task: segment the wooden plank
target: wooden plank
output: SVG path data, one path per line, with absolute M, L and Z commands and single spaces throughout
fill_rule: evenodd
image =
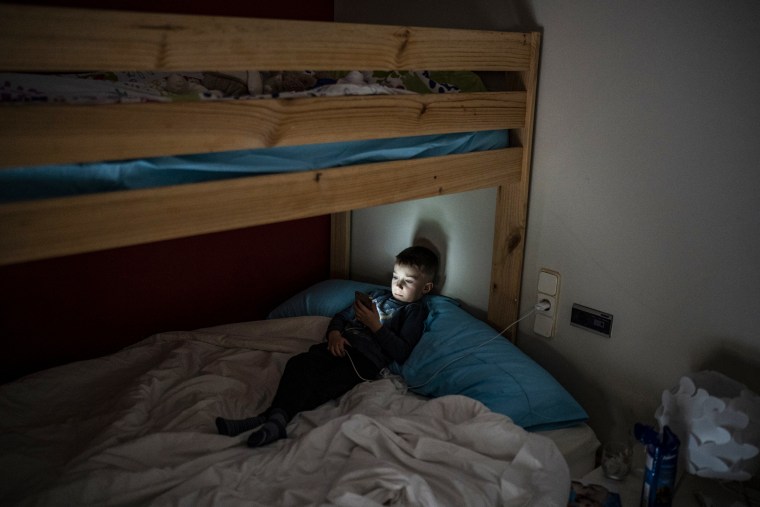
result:
M 199 184 L 16 203 L 0 205 L 0 265 L 143 243 L 345 211 L 382 204 L 502 185 L 519 178 L 522 156 L 521 148 L 506 149 L 412 160 L 361 165 L 315 171 L 243 178 Z M 359 185 L 370 180 L 372 185 Z
M 525 230 L 524 213 L 520 205 L 522 196 L 518 184 L 510 184 L 500 188 L 497 197 L 494 245 L 492 264 L 492 285 L 489 298 L 488 321 L 497 329 L 504 329 L 519 318 L 519 299 L 521 284 L 523 255 Z M 504 336 L 514 341 L 516 337 L 517 325 L 506 332 Z
M 497 201 L 494 241 L 493 245 L 492 282 L 488 311 L 488 319 L 497 329 L 503 329 L 518 319 L 527 221 L 533 133 L 538 71 L 538 58 L 540 42 L 540 33 L 533 33 L 531 40 L 533 55 L 531 67 L 528 71 L 518 73 L 519 86 L 527 91 L 526 116 L 523 128 L 511 131 L 510 143 L 522 147 L 521 176 L 519 180 L 500 188 Z M 507 335 L 512 341 L 516 341 L 518 326 L 514 326 Z
M 529 68 L 531 52 L 527 34 L 449 29 L 315 22 L 125 12 L 9 5 L 0 5 L 0 69 L 18 71 L 163 70 L 333 70 L 371 69 L 376 70 L 524 70 Z
M 351 211 L 336 213 L 331 214 L 331 244 L 330 267 L 330 277 L 346 279 L 350 278 L 350 246 L 351 224 Z
M 43 105 L 4 108 L 0 131 L 0 167 L 109 160 L 318 143 L 521 127 L 525 120 L 525 92 L 488 92 L 484 93 L 309 98 L 282 100 L 259 100 L 189 103 L 150 103 L 83 106 L 63 105 Z

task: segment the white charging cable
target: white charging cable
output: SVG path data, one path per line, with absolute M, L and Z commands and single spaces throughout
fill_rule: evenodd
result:
M 514 326 L 534 313 L 538 311 L 543 312 L 547 311 L 551 308 L 551 304 L 549 300 L 543 299 L 535 304 L 534 308 L 513 322 L 497 334 L 470 350 L 466 353 L 450 361 L 442 366 L 432 374 L 430 378 L 421 384 L 413 386 L 408 386 L 408 389 L 416 389 L 425 386 L 433 380 L 446 368 L 458 361 L 472 354 L 477 350 L 501 336 Z M 358 371 L 347 349 L 346 354 L 357 376 L 364 382 L 372 382 L 372 380 L 364 378 Z M 383 378 L 391 377 L 396 378 L 400 378 L 403 382 L 403 377 L 396 375 L 388 375 Z
M 371 382 L 374 380 L 367 379 L 362 376 L 358 371 L 348 350 L 343 349 L 350 362 L 356 374 L 362 381 L 367 382 Z
M 472 354 L 480 348 L 500 337 L 514 326 L 534 313 L 538 311 L 543 312 L 548 311 L 551 307 L 550 301 L 543 299 L 537 303 L 532 309 L 513 322 L 497 334 L 470 350 L 466 353 L 450 361 L 442 366 L 431 375 L 431 377 L 421 384 L 407 387 L 410 389 L 416 389 L 425 386 L 433 380 L 446 368 L 458 361 Z

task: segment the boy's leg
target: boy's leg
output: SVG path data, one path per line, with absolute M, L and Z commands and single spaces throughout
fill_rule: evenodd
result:
M 308 352 L 291 358 L 287 364 L 268 414 L 267 422 L 249 436 L 248 447 L 258 447 L 286 437 L 286 424 L 296 413 L 315 408 L 327 401 L 339 397 L 361 381 L 348 357 L 336 357 L 327 351 L 325 344 L 319 344 L 311 347 Z M 358 358 L 357 368 L 364 378 L 373 378 L 377 368 L 361 354 L 355 354 Z
M 267 419 L 261 427 L 250 434 L 247 442 L 249 447 L 257 447 L 265 445 L 279 439 L 287 437 L 286 430 L 288 419 L 287 415 L 282 409 L 272 408 L 268 413 Z
M 253 417 L 241 419 L 228 419 L 218 416 L 215 421 L 219 434 L 231 436 L 236 436 L 246 431 L 257 428 L 267 422 L 269 413 L 276 408 L 284 414 L 285 424 L 301 409 L 302 403 L 310 391 L 315 377 L 321 371 L 331 366 L 319 364 L 326 359 L 310 351 L 293 356 L 287 362 L 274 399 L 268 410 L 263 413 Z
M 299 412 L 313 409 L 328 401 L 340 396 L 362 381 L 356 370 L 365 378 L 374 378 L 377 374 L 377 368 L 363 355 L 356 353 L 351 356 L 352 361 L 347 357 L 335 357 L 328 351 L 325 344 L 318 344 L 311 347 L 308 352 L 299 354 L 289 359 L 279 383 L 277 391 L 269 409 L 259 417 L 267 419 L 262 423 L 258 420 L 260 427 L 249 436 L 247 444 L 251 447 L 258 447 L 286 437 L 287 422 Z
M 340 363 L 340 367 L 330 369 L 324 372 L 322 379 L 325 389 L 315 389 L 304 401 L 305 405 L 315 408 L 328 401 L 338 398 L 366 379 L 371 380 L 377 378 L 379 372 L 377 367 L 361 353 L 349 349 L 347 355 L 338 359 Z
M 300 412 L 313 409 L 330 400 L 337 398 L 361 382 L 348 357 L 335 357 L 328 351 L 325 342 L 311 347 L 308 352 L 292 357 L 287 363 L 271 406 L 282 409 L 287 413 L 288 420 Z M 376 369 L 362 354 L 354 353 L 352 357 L 363 377 L 370 378 L 376 374 Z M 369 369 L 365 363 L 369 363 Z

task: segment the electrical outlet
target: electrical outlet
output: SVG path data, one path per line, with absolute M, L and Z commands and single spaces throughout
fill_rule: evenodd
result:
M 557 301 L 555 297 L 547 295 L 548 294 L 538 293 L 536 298 L 536 302 L 547 301 L 550 303 L 550 308 L 547 310 L 538 312 L 539 314 L 544 315 L 548 317 L 554 318 L 556 314 L 556 309 Z
M 536 299 L 536 303 L 545 300 L 549 301 L 551 305 L 548 311 L 536 311 L 535 316 L 533 329 L 536 334 L 546 337 L 552 337 L 555 331 L 558 309 L 560 282 L 560 273 L 545 268 L 541 268 L 539 272 Z

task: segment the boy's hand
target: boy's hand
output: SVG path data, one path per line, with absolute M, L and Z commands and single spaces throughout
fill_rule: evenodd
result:
M 373 302 L 370 309 L 362 304 L 355 301 L 354 304 L 354 311 L 357 319 L 374 333 L 382 327 L 376 305 Z
M 351 344 L 343 337 L 339 331 L 333 330 L 328 333 L 328 351 L 333 355 L 337 357 L 343 357 L 345 354 L 345 347 Z

